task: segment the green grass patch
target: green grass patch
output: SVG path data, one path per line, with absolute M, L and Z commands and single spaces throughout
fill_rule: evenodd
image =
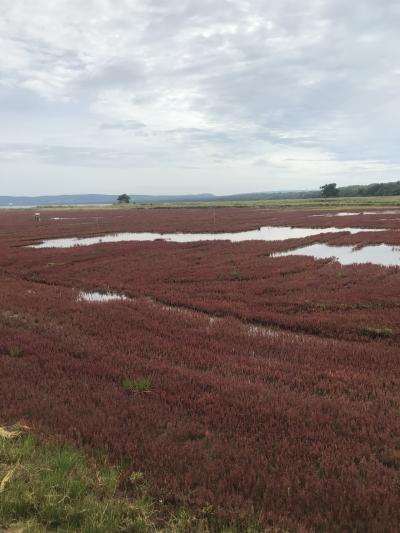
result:
M 20 532 L 40 533 L 47 531 L 101 533 L 121 531 L 152 531 L 153 506 L 150 499 L 144 492 L 134 500 L 123 498 L 119 495 L 120 472 L 117 468 L 89 461 L 80 451 L 68 445 L 58 446 L 49 444 L 43 445 L 32 435 L 19 435 L 15 432 L 7 432 L 4 428 L 0 434 L 0 527 L 16 527 Z
M 124 389 L 128 391 L 141 393 L 145 392 L 149 392 L 151 389 L 151 383 L 149 379 L 145 378 L 140 378 L 136 380 L 133 380 L 129 378 L 127 378 L 123 380 L 122 385 Z
M 17 358 L 22 357 L 23 353 L 22 349 L 20 347 L 16 346 L 11 346 L 8 351 L 8 355 L 11 357 Z
M 90 458 L 78 449 L 70 445 L 44 442 L 31 434 L 0 427 L 0 530 L 9 533 L 45 533 L 49 532 L 70 533 L 148 533 L 258 533 L 262 531 L 252 520 L 244 519 L 231 526 L 222 521 L 208 508 L 195 511 L 179 505 L 165 507 L 161 501 L 150 496 L 144 473 L 132 472 L 127 481 L 126 471 L 111 465 L 105 460 Z

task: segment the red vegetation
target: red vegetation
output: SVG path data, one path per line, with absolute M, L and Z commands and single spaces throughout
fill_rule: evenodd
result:
M 42 222 L 35 226 L 30 212 L 0 213 L 0 418 L 6 422 L 20 420 L 43 431 L 60 435 L 91 448 L 104 448 L 113 458 L 130 460 L 132 468 L 145 472 L 157 493 L 200 505 L 211 503 L 221 515 L 253 514 L 264 524 L 306 531 L 397 531 L 399 522 L 398 490 L 400 461 L 400 400 L 399 333 L 400 269 L 368 265 L 342 267 L 335 263 L 299 257 L 271 258 L 271 252 L 288 248 L 293 243 L 120 243 L 61 250 L 21 248 L 21 244 L 45 237 L 80 236 L 112 231 L 214 231 L 213 218 L 209 210 L 99 211 L 99 230 L 92 221 L 93 211 L 70 211 L 42 215 Z M 216 211 L 216 231 L 242 230 L 270 224 L 379 226 L 372 216 L 343 221 L 341 217 L 314 221 L 310 213 L 231 209 Z M 319 241 L 341 243 L 400 242 L 396 232 L 303 238 L 300 244 Z M 77 302 L 78 289 L 121 290 L 134 300 L 101 304 Z M 151 392 L 131 394 L 121 384 L 127 378 L 150 379 Z M 283 328 L 275 334 L 249 328 L 247 322 Z M 51 216 L 84 217 L 68 221 L 50 221 Z M 190 311 L 166 308 L 157 302 L 194 309 Z M 397 218 L 384 223 L 397 229 Z M 209 314 L 223 317 L 211 321 Z

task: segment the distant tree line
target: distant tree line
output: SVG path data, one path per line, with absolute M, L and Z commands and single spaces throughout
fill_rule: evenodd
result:
M 375 196 L 391 196 L 400 195 L 400 181 L 384 183 L 376 183 L 368 185 L 358 185 L 342 187 L 337 187 L 336 183 L 329 183 L 320 187 L 320 196 L 327 198 L 338 197 L 352 197 Z
M 339 197 L 381 196 L 400 195 L 400 181 L 385 183 L 378 183 L 367 185 L 357 185 L 342 187 L 338 187 L 336 183 L 328 183 L 321 186 L 319 190 L 297 191 L 283 191 L 271 192 L 249 193 L 244 193 L 226 196 L 215 196 L 207 199 L 206 202 L 221 201 L 250 201 L 276 199 L 276 200 L 293 199 L 328 198 Z
M 358 185 L 343 187 L 339 187 L 339 196 L 347 197 L 352 196 L 383 196 L 400 195 L 400 181 L 394 181 L 396 182 L 380 183 L 376 183 L 368 185 Z

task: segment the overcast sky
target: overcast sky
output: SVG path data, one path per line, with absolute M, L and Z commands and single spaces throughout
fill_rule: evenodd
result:
M 0 0 L 0 194 L 111 193 L 221 193 L 316 188 L 328 181 L 349 184 L 400 179 L 399 123 L 400 119 L 400 1 L 394 0 Z

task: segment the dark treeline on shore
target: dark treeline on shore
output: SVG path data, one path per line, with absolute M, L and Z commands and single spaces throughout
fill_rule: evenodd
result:
M 368 185 L 358 185 L 343 187 L 339 187 L 339 196 L 347 197 L 358 196 L 385 196 L 400 195 L 400 181 L 394 181 L 396 182 L 380 183 L 376 183 Z

